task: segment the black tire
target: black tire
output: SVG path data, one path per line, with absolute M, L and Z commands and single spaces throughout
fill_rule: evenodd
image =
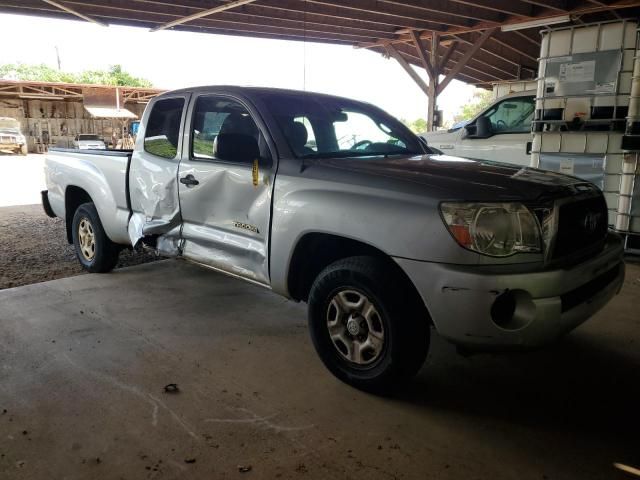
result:
M 105 273 L 111 271 L 117 264 L 120 250 L 119 246 L 111 241 L 105 233 L 97 211 L 93 203 L 86 203 L 79 206 L 74 214 L 72 225 L 72 234 L 75 251 L 78 260 L 84 269 L 93 273 Z M 83 229 L 89 229 L 93 238 L 92 247 L 90 248 L 85 247 L 84 252 L 93 252 L 93 256 L 89 253 L 83 253 L 83 245 L 81 245 L 80 232 L 81 224 Z
M 413 287 L 395 264 L 383 258 L 361 256 L 347 258 L 331 264 L 320 273 L 312 285 L 308 302 L 308 314 L 311 337 L 317 352 L 325 365 L 337 378 L 361 390 L 377 393 L 388 394 L 404 382 L 414 376 L 423 364 L 428 353 L 430 340 L 430 323 L 427 310 Z M 345 357 L 354 350 L 352 342 L 352 350 L 340 339 L 334 342 L 330 336 L 328 318 L 345 320 L 344 308 L 335 308 L 338 298 L 348 299 L 349 294 L 355 303 L 358 295 L 363 295 L 374 307 L 373 322 L 361 321 L 362 330 L 354 337 L 345 323 L 343 339 L 356 340 L 362 345 L 369 342 L 371 330 L 378 330 L 377 335 L 383 337 L 378 353 L 373 349 L 369 350 L 368 359 L 363 355 L 355 362 Z M 363 318 L 352 312 L 348 318 L 355 322 Z M 339 330 L 337 322 L 332 323 Z M 370 362 L 363 366 L 362 361 Z

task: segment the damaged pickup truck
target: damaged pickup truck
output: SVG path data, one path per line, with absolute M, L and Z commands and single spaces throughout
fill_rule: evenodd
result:
M 46 160 L 45 211 L 66 220 L 68 242 L 74 244 L 78 260 L 89 272 L 108 272 L 115 266 L 121 248 L 145 246 L 164 256 L 182 258 L 258 284 L 286 297 L 307 303 L 310 331 L 315 348 L 328 369 L 345 382 L 366 390 L 383 391 L 418 372 L 427 355 L 432 327 L 443 337 L 467 350 L 507 349 L 541 346 L 574 329 L 606 304 L 620 290 L 624 275 L 622 240 L 608 230 L 607 208 L 602 193 L 593 185 L 573 177 L 524 167 L 436 155 L 401 123 L 372 105 L 333 96 L 262 88 L 204 87 L 170 92 L 154 98 L 145 110 L 133 152 L 51 150 Z

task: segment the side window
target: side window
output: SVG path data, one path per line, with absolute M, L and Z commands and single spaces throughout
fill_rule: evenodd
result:
M 184 99 L 180 98 L 171 98 L 156 102 L 149 117 L 145 131 L 144 146 L 145 151 L 151 154 L 168 159 L 172 159 L 176 157 L 179 139 L 179 135 L 182 112 L 184 105 Z
M 258 127 L 244 106 L 232 99 L 210 96 L 202 96 L 197 99 L 195 108 L 191 134 L 192 142 L 192 157 L 199 159 L 219 159 L 227 161 L 246 162 L 252 162 L 255 158 L 255 153 L 250 150 L 259 148 L 260 134 Z
M 518 98 L 508 99 L 500 103 L 494 108 L 487 112 L 484 116 L 490 120 L 493 133 L 528 133 L 531 129 L 531 123 L 535 108 L 535 100 L 531 97 L 522 97 Z

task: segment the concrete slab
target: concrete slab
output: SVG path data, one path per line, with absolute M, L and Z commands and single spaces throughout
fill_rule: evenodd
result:
M 435 338 L 426 367 L 410 387 L 395 398 L 380 398 L 355 391 L 327 374 L 309 343 L 304 305 L 289 302 L 265 290 L 176 260 L 119 270 L 109 275 L 88 275 L 0 291 L 0 479 L 279 478 L 579 479 L 629 478 L 614 468 L 614 461 L 640 467 L 639 418 L 640 267 L 632 265 L 622 294 L 595 318 L 551 349 L 523 354 L 459 358 L 450 346 Z M 164 385 L 177 382 L 180 393 L 163 393 Z

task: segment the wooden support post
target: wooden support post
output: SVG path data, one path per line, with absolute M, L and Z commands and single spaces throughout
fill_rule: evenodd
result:
M 429 84 L 428 105 L 428 110 L 427 127 L 428 131 L 433 131 L 436 129 L 435 120 L 435 116 L 437 107 L 438 87 L 440 71 L 438 69 L 439 62 L 437 53 L 440 41 L 440 37 L 438 33 L 434 31 L 431 37 L 431 50 L 430 54 L 431 58 L 430 60 L 433 67 L 433 75 Z
M 431 50 L 429 53 L 424 45 L 419 33 L 413 29 L 409 33 L 416 49 L 419 57 L 429 77 L 429 83 L 427 93 L 428 101 L 427 124 L 428 131 L 434 130 L 434 121 L 435 107 L 437 100 L 437 87 L 440 73 L 439 68 L 437 51 L 439 44 L 440 35 L 436 32 L 432 32 L 431 41 Z

